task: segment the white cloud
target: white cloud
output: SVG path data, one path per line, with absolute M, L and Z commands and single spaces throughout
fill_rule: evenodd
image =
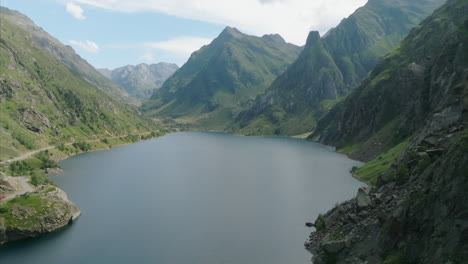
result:
M 77 19 L 82 20 L 83 20 L 86 18 L 83 14 L 83 9 L 79 6 L 75 4 L 71 3 L 67 3 L 66 6 L 66 11 L 71 14 L 71 15 Z
M 155 61 L 155 58 L 153 54 L 151 53 L 147 53 L 143 54 L 140 58 L 142 60 L 146 62 L 149 62 L 150 63 Z
M 205 38 L 184 36 L 168 40 L 156 42 L 149 42 L 143 43 L 143 47 L 144 46 L 148 48 L 161 50 L 169 52 L 177 56 L 186 58 L 190 56 L 190 54 L 199 49 L 203 46 L 209 44 L 213 39 Z
M 189 19 L 192 19 L 236 27 L 245 33 L 257 35 L 279 33 L 288 41 L 300 45 L 304 44 L 308 33 L 311 29 L 320 31 L 323 35 L 329 28 L 336 26 L 343 18 L 348 16 L 357 8 L 365 4 L 368 0 L 241 0 L 165 0 L 141 0 L 137 1 L 119 0 L 73 0 L 73 2 L 103 9 L 129 13 L 142 12 L 157 12 Z
M 88 52 L 92 53 L 96 53 L 99 51 L 99 47 L 95 42 L 87 40 L 85 41 L 81 41 L 71 40 L 68 42 L 73 45 Z

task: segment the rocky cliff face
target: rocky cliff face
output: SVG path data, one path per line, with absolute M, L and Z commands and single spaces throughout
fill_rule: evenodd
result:
M 459 119 L 464 109 L 463 102 L 464 85 L 468 59 L 465 16 L 462 12 L 464 7 L 451 4 L 438 11 L 419 26 L 414 29 L 398 48 L 382 59 L 376 67 L 363 82 L 345 100 L 329 112 L 319 123 L 312 137 L 323 143 L 333 145 L 339 148 L 356 145 L 355 150 L 351 153 L 352 157 L 367 161 L 373 159 L 376 155 L 400 142 L 422 128 L 432 115 L 439 116 L 438 120 L 434 122 L 434 126 L 443 127 Z M 444 13 L 449 13 L 452 18 L 444 20 Z
M 0 244 L 6 243 L 36 236 L 46 233 L 54 231 L 71 223 L 81 214 L 75 205 L 70 202 L 64 192 L 55 186 L 47 185 L 43 185 L 35 191 L 0 204 Z
M 327 263 L 414 263 L 466 263 L 468 259 L 467 237 L 468 231 L 468 219 L 466 215 L 468 211 L 466 188 L 468 188 L 468 171 L 466 165 L 468 161 L 468 131 L 458 124 L 452 124 L 449 135 L 444 131 L 435 131 L 431 134 L 414 140 L 410 147 L 397 159 L 390 169 L 380 179 L 377 187 L 360 190 L 356 198 L 341 204 L 318 219 L 316 225 L 321 227 L 309 237 L 305 244 L 306 248 L 314 254 L 314 264 Z M 432 145 L 427 142 L 433 138 L 438 142 Z
M 314 137 L 326 143 L 341 147 L 352 146 L 352 156 L 366 160 L 370 160 L 403 140 L 408 142 L 406 147 L 382 174 L 377 175 L 377 184 L 371 188 L 360 190 L 355 199 L 345 202 L 317 219 L 316 230 L 305 243 L 306 248 L 312 252 L 315 264 L 326 263 L 468 263 L 468 220 L 467 216 L 468 159 L 468 48 L 468 2 L 461 0 L 450 0 L 431 16 L 416 27 L 394 52 L 384 58 L 364 82 L 342 103 L 333 109 L 320 123 Z
M 317 32 L 310 32 L 305 48 L 298 58 L 255 102 L 251 109 L 240 114 L 232 131 L 243 134 L 269 134 L 296 135 L 311 131 L 315 128 L 317 120 L 335 104 L 342 100 L 345 95 L 361 81 L 376 64 L 379 59 L 395 47 L 406 36 L 409 31 L 442 4 L 444 0 L 406 0 L 392 1 L 374 0 L 369 2 L 329 32 L 323 38 L 319 37 Z
M 176 64 L 165 63 L 161 63 L 148 65 L 149 64 L 140 64 L 135 66 L 129 65 L 112 70 L 104 69 L 98 69 L 102 74 L 125 89 L 129 94 L 131 96 L 138 100 L 146 100 L 150 98 L 154 91 L 160 88 L 166 80 L 174 74 L 179 68 Z

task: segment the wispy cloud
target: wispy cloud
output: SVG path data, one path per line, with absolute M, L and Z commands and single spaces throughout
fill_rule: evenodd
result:
M 83 14 L 84 11 L 83 10 L 81 7 L 75 4 L 71 3 L 67 3 L 66 6 L 66 11 L 71 14 L 71 15 L 77 19 L 82 20 L 86 19 L 86 18 Z
M 197 37 L 184 36 L 168 40 L 155 42 L 149 42 L 143 43 L 143 46 L 152 49 L 164 50 L 180 57 L 187 57 L 191 55 L 195 51 L 199 49 L 203 46 L 209 44 L 213 39 Z
M 88 52 L 92 53 L 96 53 L 99 51 L 99 47 L 95 42 L 87 40 L 83 41 L 70 40 L 69 42 L 73 45 Z
M 347 16 L 360 6 L 364 5 L 368 0 L 247 0 L 226 1 L 216 0 L 140 0 L 136 1 L 120 0 L 72 0 L 72 2 L 104 9 L 127 13 L 146 12 L 157 12 L 184 18 L 238 27 L 242 31 L 249 34 L 260 35 L 272 33 L 280 33 L 287 41 L 297 44 L 304 44 L 308 33 L 310 29 L 317 30 L 324 34 L 330 28 L 337 25 L 341 19 Z
M 155 59 L 154 54 L 150 53 L 146 53 L 142 55 L 139 59 L 140 59 L 146 62 L 150 63 L 155 61 Z
M 153 41 L 134 43 L 119 43 L 107 44 L 105 47 L 109 49 L 132 50 L 132 51 L 139 50 L 142 55 L 137 58 L 149 63 L 164 60 L 170 58 L 169 62 L 173 62 L 181 65 L 185 63 L 193 52 L 198 50 L 205 45 L 209 44 L 212 40 L 212 38 L 207 38 L 191 36 L 180 36 L 175 38 L 159 41 Z

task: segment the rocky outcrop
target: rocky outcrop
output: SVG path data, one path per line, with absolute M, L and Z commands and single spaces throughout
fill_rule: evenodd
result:
M 80 212 L 76 206 L 68 200 L 67 196 L 63 190 L 51 185 L 42 185 L 35 191 L 15 198 L 11 200 L 0 203 L 0 244 L 6 243 L 36 236 L 57 230 L 69 224 L 80 216 Z
M 441 151 L 436 155 L 430 155 L 431 147 L 426 146 L 424 140 L 417 142 L 403 154 L 387 173 L 386 179 L 381 179 L 378 186 L 367 194 L 361 188 L 356 198 L 339 205 L 322 217 L 327 224 L 319 231 L 312 233 L 305 245 L 314 255 L 314 264 L 327 263 L 450 263 L 465 263 L 468 258 L 468 217 L 468 199 L 466 192 L 468 185 L 467 169 L 468 159 L 468 130 L 462 130 L 446 136 L 437 137 Z M 363 207 L 360 200 L 363 196 L 369 202 Z M 407 173 L 401 174 L 403 165 Z
M 356 150 L 351 156 L 369 161 L 401 141 L 408 142 L 407 146 L 392 163 L 388 170 L 378 176 L 377 184 L 371 189 L 360 189 L 355 199 L 347 201 L 320 217 L 320 221 L 328 223 L 311 234 L 305 245 L 313 254 L 314 264 L 327 263 L 381 263 L 390 264 L 411 263 L 446 264 L 467 263 L 468 259 L 468 188 L 468 60 L 468 2 L 463 0 L 448 0 L 446 4 L 411 32 L 398 48 L 383 60 L 362 84 L 341 104 L 336 107 L 320 123 L 314 136 L 324 142 L 340 147 L 352 145 Z

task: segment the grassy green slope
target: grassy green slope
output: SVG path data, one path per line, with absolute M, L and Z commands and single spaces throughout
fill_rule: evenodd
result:
M 95 138 L 101 135 L 116 135 L 156 129 L 155 125 L 139 116 L 135 110 L 121 103 L 70 71 L 64 64 L 34 42 L 31 34 L 11 23 L 1 15 L 0 42 L 0 160 L 9 159 L 29 150 L 37 149 L 49 145 L 55 145 L 61 142 L 67 142 Z
M 143 108 L 148 115 L 161 117 L 168 116 L 189 122 L 198 122 L 205 129 L 221 129 L 241 110 L 249 106 L 252 100 L 269 86 L 277 76 L 281 74 L 298 55 L 300 48 L 286 42 L 278 35 L 267 35 L 260 38 L 243 34 L 236 29 L 227 27 L 212 43 L 193 53 L 189 61 L 170 78 L 164 84 L 153 96 L 151 101 L 145 104 Z
M 242 134 L 266 134 L 295 135 L 312 131 L 316 126 L 316 121 L 326 113 L 334 105 L 343 99 L 345 95 L 361 81 L 376 64 L 379 59 L 398 45 L 410 30 L 444 2 L 443 0 L 401 0 L 395 1 L 373 0 L 368 3 L 342 22 L 319 41 L 308 41 L 304 49 L 294 64 L 271 85 L 255 102 L 252 108 L 240 114 L 230 131 Z M 317 32 L 311 32 L 308 39 L 317 39 Z
M 467 83 L 466 72 L 468 68 L 468 18 L 467 5 L 461 1 L 451 1 L 411 31 L 407 38 L 394 50 L 382 60 L 363 82 L 346 99 L 331 110 L 319 123 L 315 132 L 310 138 L 334 145 L 356 158 L 364 160 L 372 160 L 385 151 L 398 145 L 424 126 L 430 125 L 429 130 L 446 129 L 457 120 L 467 107 L 466 96 Z
M 39 46 L 43 48 L 51 55 L 65 64 L 69 70 L 97 87 L 101 90 L 113 96 L 126 103 L 133 104 L 138 104 L 136 100 L 132 99 L 126 91 L 121 87 L 115 84 L 101 74 L 91 65 L 77 54 L 75 52 L 70 46 L 65 45 L 38 26 L 26 16 L 17 11 L 9 9 L 4 7 L 0 7 L 0 13 L 3 19 L 27 31 L 32 36 L 32 40 Z

